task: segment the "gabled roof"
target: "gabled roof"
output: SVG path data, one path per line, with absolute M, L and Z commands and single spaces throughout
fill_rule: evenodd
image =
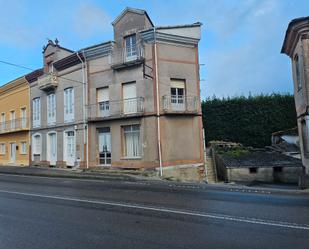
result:
M 61 46 L 59 44 L 55 44 L 53 41 L 49 40 L 47 45 L 43 47 L 43 49 L 42 53 L 44 53 L 49 46 L 57 47 L 63 50 L 65 50 L 71 53 L 74 53 L 74 51 Z
M 118 16 L 112 23 L 112 25 L 115 25 L 125 14 L 129 12 L 142 15 L 146 15 L 146 16 L 150 22 L 152 26 L 154 26 L 153 23 L 150 18 L 146 11 L 141 9 L 126 7 Z
M 285 36 L 281 51 L 281 53 L 284 53 L 290 56 L 296 44 L 296 38 L 298 37 L 299 33 L 304 32 L 309 33 L 309 16 L 305 17 L 303 17 L 294 19 L 289 23 Z

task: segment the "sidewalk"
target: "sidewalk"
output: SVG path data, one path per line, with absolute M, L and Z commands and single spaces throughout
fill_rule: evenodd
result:
M 203 191 L 211 190 L 240 192 L 263 193 L 290 194 L 309 194 L 309 189 L 304 190 L 296 189 L 286 189 L 262 186 L 248 186 L 237 184 L 215 183 L 209 184 L 203 183 L 183 182 L 163 180 L 155 176 L 147 176 L 148 173 L 136 171 L 114 170 L 100 170 L 96 171 L 94 170 L 84 171 L 80 169 L 45 168 L 36 166 L 32 167 L 4 166 L 0 166 L 0 174 L 47 177 L 64 178 L 87 179 L 91 180 L 114 181 L 144 182 L 148 184 L 158 184 L 170 187 L 179 187 L 184 189 L 188 189 L 205 190 Z
M 149 178 L 140 174 L 136 172 L 128 172 L 124 173 L 123 171 L 115 171 L 115 170 L 108 172 L 108 170 L 102 171 L 84 171 L 81 169 L 70 169 L 52 168 L 48 168 L 33 166 L 34 167 L 29 166 L 25 167 L 11 166 L 0 166 L 0 174 L 24 175 L 31 176 L 55 177 L 64 178 L 71 178 L 88 179 L 99 180 L 130 181 L 134 181 L 149 180 Z

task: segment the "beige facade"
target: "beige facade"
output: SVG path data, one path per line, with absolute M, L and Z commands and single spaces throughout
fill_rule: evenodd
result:
M 29 142 L 29 132 L 30 128 L 29 121 L 30 112 L 29 103 L 29 85 L 24 76 L 8 83 L 0 88 L 0 165 L 9 165 L 24 166 L 29 165 L 29 153 L 30 149 Z
M 287 29 L 283 45 L 281 52 L 289 56 L 291 60 L 293 80 L 294 84 L 294 95 L 297 114 L 297 119 L 298 129 L 300 140 L 302 160 L 303 164 L 305 168 L 305 172 L 308 176 L 309 174 L 309 108 L 308 110 L 309 104 L 309 17 L 303 17 L 291 21 Z
M 197 23 L 177 26 L 155 27 L 145 10 L 127 8 L 113 21 L 114 40 L 88 47 L 75 52 L 59 45 L 59 40 L 49 41 L 43 49 L 43 63 L 41 68 L 25 76 L 28 83 L 27 107 L 31 107 L 31 130 L 30 134 L 31 150 L 27 159 L 33 165 L 60 167 L 74 167 L 89 168 L 93 167 L 152 168 L 166 169 L 175 166 L 191 167 L 192 164 L 196 168 L 204 164 L 202 124 L 200 98 L 198 48 L 201 24 Z
M 200 102 L 198 48 L 198 42 L 200 38 L 200 24 L 169 27 L 154 27 L 146 12 L 142 10 L 127 9 L 113 22 L 114 30 L 114 41 L 110 53 L 93 59 L 93 49 L 85 49 L 88 72 L 89 105 L 88 122 L 89 167 L 153 168 L 163 168 L 168 166 L 187 165 L 202 165 L 204 161 L 201 111 Z M 108 104 L 108 111 L 104 113 L 106 106 Z M 129 55 L 133 49 L 134 56 Z

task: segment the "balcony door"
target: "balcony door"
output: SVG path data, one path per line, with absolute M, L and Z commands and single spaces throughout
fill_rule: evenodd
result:
M 99 164 L 103 166 L 110 166 L 111 164 L 111 136 L 110 129 L 108 128 L 104 128 L 106 129 L 99 130 L 98 135 L 99 154 Z
M 124 114 L 129 114 L 136 113 L 137 111 L 137 98 L 136 87 L 136 83 L 134 82 L 132 83 L 127 83 L 123 84 L 123 108 Z
M 109 89 L 110 88 L 107 87 L 103 88 L 97 89 L 97 94 L 98 112 L 98 116 L 101 117 L 106 117 L 110 115 L 109 97 Z
M 21 108 L 21 115 L 20 113 L 21 117 L 21 128 L 24 128 L 22 129 L 26 128 L 27 124 L 26 115 L 26 108 Z
M 137 47 L 136 34 L 125 37 L 125 61 L 129 61 L 136 60 L 137 58 Z
M 11 111 L 10 114 L 10 129 L 13 130 L 15 129 L 15 117 L 16 119 L 15 115 L 15 111 Z
M 182 111 L 185 110 L 185 82 L 184 80 L 172 79 L 171 82 L 171 106 L 172 110 L 178 111 Z

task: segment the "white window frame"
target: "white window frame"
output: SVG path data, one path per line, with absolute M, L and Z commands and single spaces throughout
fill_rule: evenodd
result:
M 26 107 L 22 107 L 20 110 L 21 127 L 22 128 L 26 128 L 27 126 L 27 109 Z
M 47 124 L 50 125 L 54 125 L 56 122 L 56 97 L 55 93 L 50 93 L 52 94 L 47 95 Z
M 0 130 L 4 132 L 6 128 L 6 119 L 4 111 L 2 114 L 1 112 L 1 117 L 0 122 L 1 122 L 0 126 Z
M 138 124 L 131 124 L 133 125 L 128 125 L 122 126 L 123 138 L 123 157 L 126 159 L 140 159 L 141 157 L 142 152 L 141 154 L 142 149 L 141 144 L 141 131 L 140 127 L 142 127 Z M 135 145 L 134 147 L 134 142 L 136 142 L 137 140 L 138 144 L 137 146 Z M 131 142 L 127 140 L 130 138 L 133 140 Z M 131 152 L 130 149 L 128 147 L 128 144 L 131 148 Z M 137 134 L 138 138 L 134 137 L 134 135 L 136 136 Z
M 64 133 L 63 138 L 64 136 L 63 143 L 63 156 L 65 163 L 66 161 L 67 166 L 74 166 L 76 161 L 76 135 L 77 137 L 76 131 L 72 130 L 65 130 Z M 74 150 L 73 151 L 73 156 L 71 157 L 68 156 L 68 147 L 67 149 L 68 141 L 68 133 L 71 133 L 69 132 L 73 132 L 74 136 L 70 136 L 73 137 L 71 146 Z M 71 159 L 73 160 L 68 160 Z
M 22 155 L 26 155 L 27 153 L 27 142 L 25 141 L 21 141 L 20 146 L 20 154 Z
M 125 61 L 129 61 L 136 60 L 137 58 L 137 38 L 136 34 L 132 34 L 125 37 L 124 36 L 125 52 Z M 135 43 L 134 45 L 133 38 L 135 38 Z
M 74 88 L 72 87 L 68 88 L 67 87 L 64 91 L 64 122 L 70 122 L 74 121 L 74 114 L 75 110 L 74 105 Z
M 41 123 L 41 101 L 40 97 L 39 97 L 32 99 L 32 107 L 33 105 L 32 113 L 33 111 L 32 115 L 33 127 L 35 128 L 40 127 Z
M 5 155 L 6 153 L 6 144 L 4 143 L 0 143 L 0 155 Z
M 34 135 L 33 133 L 32 140 L 32 154 L 35 155 L 41 155 L 42 151 L 42 135 L 39 133 L 35 133 Z M 39 137 L 39 144 L 36 144 L 36 142 L 35 137 Z
M 13 130 L 16 128 L 16 114 L 15 110 L 11 110 L 10 113 L 10 129 Z

